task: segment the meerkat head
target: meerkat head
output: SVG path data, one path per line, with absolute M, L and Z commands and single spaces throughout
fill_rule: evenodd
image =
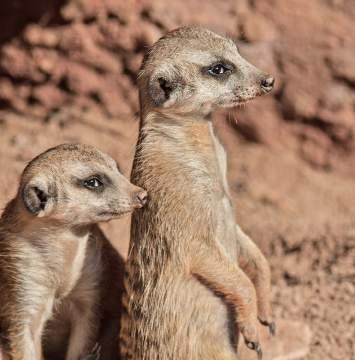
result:
M 115 161 L 110 157 L 91 146 L 86 145 L 68 144 L 58 146 L 43 153 L 30 162 L 22 174 L 18 197 L 23 204 L 23 210 L 32 216 L 50 220 L 55 220 L 61 223 L 77 225 L 87 224 L 110 220 L 121 216 L 143 206 L 148 194 L 142 189 L 130 183 L 120 172 Z
M 239 54 L 237 46 L 232 40 L 200 27 L 183 27 L 169 33 L 154 44 L 144 59 L 139 78 L 140 95 L 143 114 L 155 108 L 168 108 L 173 111 L 180 112 L 199 112 L 205 114 L 217 107 L 233 107 L 271 91 L 274 84 L 274 78 L 258 69 L 249 63 Z

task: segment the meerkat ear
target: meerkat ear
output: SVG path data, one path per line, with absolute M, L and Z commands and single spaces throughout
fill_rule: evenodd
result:
M 22 197 L 24 202 L 24 204 L 27 210 L 38 217 L 42 217 L 49 214 L 53 208 L 54 202 L 54 195 L 47 189 L 49 189 L 48 185 L 42 182 L 32 181 L 25 186 L 22 193 Z
M 173 69 L 165 68 L 152 75 L 149 81 L 149 93 L 153 102 L 157 106 L 170 106 L 176 102 L 178 89 L 182 87 L 180 83 L 181 80 Z

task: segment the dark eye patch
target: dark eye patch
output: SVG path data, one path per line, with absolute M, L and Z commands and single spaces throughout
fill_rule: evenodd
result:
M 225 60 L 219 60 L 208 66 L 203 68 L 203 72 L 208 75 L 214 77 L 218 79 L 225 79 L 233 72 L 235 68 L 233 64 Z
M 77 186 L 89 190 L 99 192 L 105 191 L 103 190 L 112 183 L 112 182 L 108 176 L 104 174 L 92 174 L 92 175 L 79 179 L 77 178 L 74 180 Z
M 87 179 L 83 181 L 83 186 L 88 189 L 91 190 L 97 190 L 99 188 L 104 186 L 104 184 L 96 177 L 92 177 L 94 178 Z

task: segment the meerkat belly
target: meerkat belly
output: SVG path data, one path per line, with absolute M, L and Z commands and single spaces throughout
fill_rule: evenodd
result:
M 73 307 L 82 306 L 81 298 L 89 295 L 89 287 L 90 280 L 94 273 L 89 273 L 85 271 L 87 267 L 87 252 L 88 235 L 76 242 L 68 241 L 67 245 L 60 250 L 63 254 L 62 261 L 58 262 L 56 271 L 57 271 L 61 280 L 55 284 L 55 293 L 54 310 L 52 316 L 47 323 L 46 328 L 46 336 L 44 344 L 46 354 L 50 348 L 54 352 L 60 349 L 64 349 L 69 335 L 73 314 Z M 86 280 L 85 273 L 88 275 Z
M 167 293 L 176 295 L 169 295 L 170 299 L 176 299 L 176 304 L 167 304 L 167 312 L 174 308 L 174 313 L 170 315 L 174 324 L 173 318 L 177 320 L 171 330 L 178 329 L 171 341 L 175 343 L 170 347 L 175 349 L 180 348 L 181 354 L 181 359 L 204 359 L 214 358 L 210 354 L 220 354 L 225 351 L 233 357 L 235 352 L 237 340 L 237 334 L 233 325 L 233 315 L 226 302 L 194 277 L 189 275 L 183 276 L 177 275 L 173 283 L 167 279 L 164 283 L 171 286 Z M 213 202 L 213 215 L 216 220 L 215 232 L 213 235 L 218 242 L 222 244 L 226 255 L 232 263 L 237 262 L 237 247 L 234 212 L 229 196 L 226 194 L 219 199 Z M 182 344 L 187 348 L 182 351 Z M 184 358 L 184 353 L 189 355 Z M 211 339 L 215 340 L 211 345 Z M 186 334 L 191 334 L 191 336 L 186 336 Z M 171 272 L 175 271 L 171 268 Z
M 149 317 L 143 316 L 136 325 L 137 329 L 150 329 L 149 333 L 144 333 L 147 343 L 156 344 L 163 359 L 189 360 L 206 359 L 212 359 L 211 355 L 225 351 L 234 354 L 237 334 L 231 330 L 233 321 L 229 310 L 225 303 L 210 290 L 191 276 L 185 276 L 176 273 L 172 280 L 170 271 L 176 271 L 176 269 L 166 270 L 170 275 L 160 277 L 159 283 L 155 289 L 144 294 L 140 299 L 149 299 L 149 304 L 144 302 L 136 307 L 140 309 L 149 308 Z M 144 346 L 147 359 L 150 355 L 149 351 L 155 353 L 158 349 Z M 152 303 L 160 306 L 151 306 Z
M 232 325 L 232 319 L 228 308 L 223 300 L 215 295 L 211 290 L 192 277 L 182 283 L 180 289 L 180 296 L 186 300 L 180 304 L 182 306 L 181 313 L 185 313 L 186 325 L 186 334 L 194 334 L 188 344 L 190 352 L 195 352 L 194 346 L 198 346 L 200 355 L 204 353 L 209 340 L 214 339 L 218 345 L 213 344 L 213 347 L 221 349 L 233 349 L 235 341 L 235 333 L 229 332 Z
M 73 262 L 73 268 L 70 273 L 71 278 L 67 288 L 68 294 L 63 298 L 57 302 L 52 319 L 48 323 L 46 329 L 46 336 L 44 340 L 44 345 L 46 356 L 50 359 L 56 354 L 62 353 L 67 349 L 70 332 L 73 321 L 80 321 L 75 314 L 83 311 L 87 308 L 92 306 L 98 303 L 100 288 L 100 282 L 102 274 L 102 264 L 101 249 L 95 240 L 90 238 L 86 248 L 84 259 L 82 259 L 83 250 L 79 247 Z M 79 311 L 74 310 L 79 308 Z
M 236 240 L 235 217 L 234 210 L 231 199 L 228 181 L 227 180 L 227 158 L 225 149 L 215 134 L 212 123 L 209 126 L 209 133 L 213 143 L 213 148 L 215 156 L 216 166 L 218 170 L 213 176 L 215 177 L 214 181 L 219 183 L 221 188 L 221 194 L 214 200 L 214 204 L 210 204 L 214 210 L 214 217 L 216 220 L 217 225 L 216 234 L 216 239 L 223 244 L 227 251 L 229 256 L 231 256 L 235 261 L 237 248 Z
M 141 329 L 151 329 L 144 333 L 145 341 L 159 346 L 159 353 L 164 354 L 161 358 L 181 360 L 214 359 L 206 354 L 214 354 L 226 351 L 233 356 L 235 350 L 236 332 L 231 330 L 233 321 L 233 317 L 226 303 L 204 284 L 199 281 L 177 260 L 178 254 L 176 249 L 173 257 L 164 259 L 164 270 L 160 269 L 162 263 L 156 253 L 148 258 L 144 257 L 151 243 L 160 248 L 161 244 L 154 236 L 147 235 L 147 228 L 150 235 L 163 232 L 160 227 L 155 228 L 150 219 L 143 215 L 142 219 L 134 216 L 133 237 L 140 238 L 142 248 L 137 252 L 137 248 L 133 248 L 132 256 L 128 261 L 127 268 L 130 274 L 130 282 L 127 287 L 130 296 L 135 299 L 134 309 L 140 309 L 136 313 L 132 312 L 131 316 L 137 321 L 134 325 L 137 331 Z M 193 242 L 203 241 L 200 232 L 204 222 L 199 219 L 208 219 L 210 214 L 204 212 L 210 208 L 214 209 L 212 216 L 215 217 L 217 226 L 212 226 L 214 232 L 208 234 L 222 244 L 225 249 L 225 255 L 229 257 L 231 262 L 236 262 L 236 242 L 234 237 L 235 229 L 232 208 L 228 197 L 213 200 L 213 207 L 201 202 L 203 206 L 199 209 L 199 218 L 191 211 L 191 207 L 187 206 L 182 213 L 189 214 L 185 219 L 196 219 L 197 222 L 194 226 L 186 223 L 172 222 L 167 229 L 178 228 L 178 236 L 172 243 L 179 244 L 181 250 L 181 243 L 189 239 Z M 157 348 L 141 345 L 146 351 L 155 353 Z M 196 204 L 199 200 L 196 193 L 189 197 L 192 202 Z M 169 222 L 169 218 L 160 218 L 165 227 Z M 194 233 L 193 229 L 201 229 Z M 158 279 L 156 284 L 152 279 Z M 155 261 L 159 265 L 153 266 Z M 144 281 L 141 277 L 144 272 Z M 214 339 L 213 345 L 210 339 Z
M 236 232 L 234 214 L 234 210 L 232 207 L 231 201 L 226 194 L 222 199 L 215 204 L 214 209 L 215 209 L 214 214 L 216 221 L 215 239 L 222 244 L 226 251 L 226 256 L 230 258 L 232 262 L 237 260 L 237 249 Z

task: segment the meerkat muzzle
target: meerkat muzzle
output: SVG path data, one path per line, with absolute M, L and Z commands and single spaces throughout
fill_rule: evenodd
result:
M 137 203 L 137 207 L 139 208 L 143 207 L 146 203 L 148 199 L 148 193 L 146 191 L 142 190 L 143 191 L 138 192 L 136 196 Z
M 270 76 L 269 76 L 266 78 L 262 79 L 260 85 L 262 90 L 266 93 L 270 92 L 273 89 L 275 81 L 274 77 Z

